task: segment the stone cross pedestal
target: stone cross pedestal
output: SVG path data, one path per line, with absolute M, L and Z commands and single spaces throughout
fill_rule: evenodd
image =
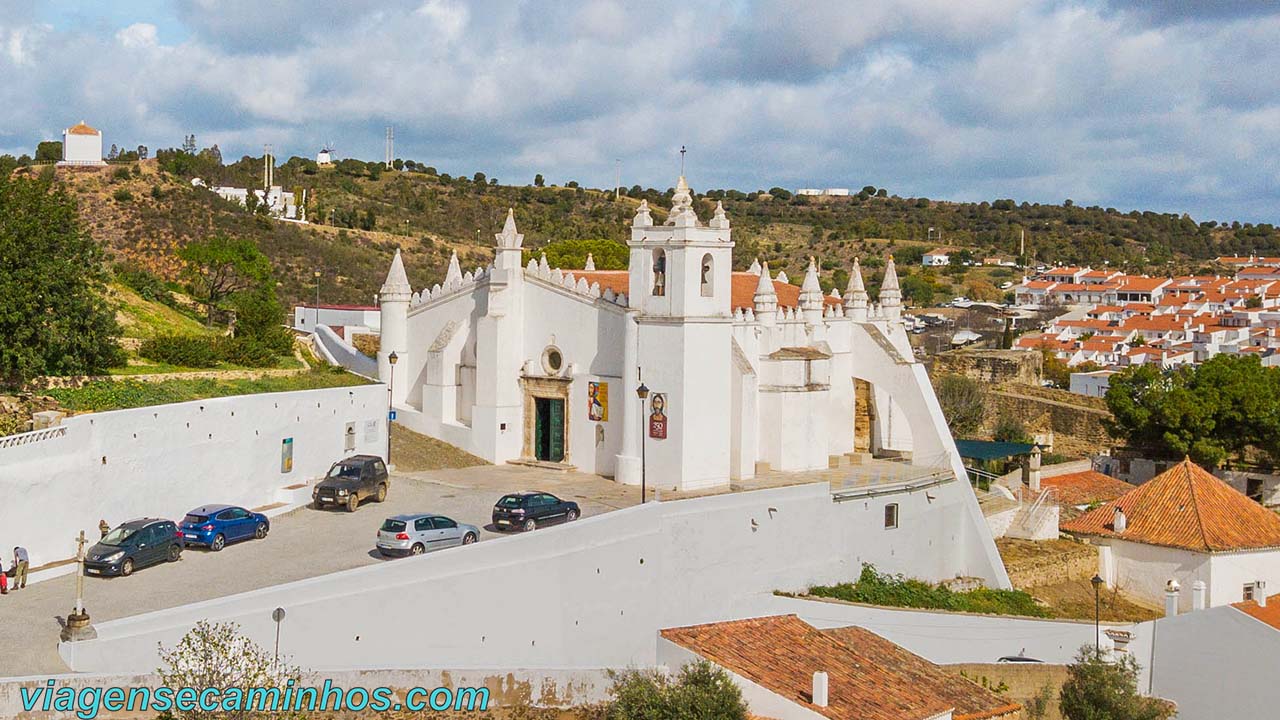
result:
M 90 618 L 84 606 L 83 599 L 84 564 L 86 539 L 83 529 L 76 540 L 77 544 L 76 596 L 75 605 L 72 612 L 67 616 L 66 621 L 60 636 L 63 642 L 72 642 L 96 638 L 96 630 L 90 625 Z

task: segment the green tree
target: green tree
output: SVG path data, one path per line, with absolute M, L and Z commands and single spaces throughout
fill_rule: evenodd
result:
M 703 659 L 685 665 L 673 679 L 656 670 L 629 670 L 612 674 L 613 684 L 609 692 L 613 699 L 606 712 L 606 720 L 747 720 L 747 708 L 740 691 L 726 672 Z
M 106 270 L 102 247 L 81 229 L 74 200 L 64 190 L 45 180 L 0 176 L 0 339 L 0 385 L 17 386 L 38 375 L 98 374 L 124 361 L 116 339 L 119 333 L 114 311 L 105 299 Z
M 539 173 L 535 175 L 534 182 L 535 187 L 544 187 L 545 181 L 543 175 Z
M 902 278 L 900 282 L 900 288 L 903 296 L 917 306 L 923 307 L 932 305 L 936 294 L 934 284 L 925 277 L 913 274 Z
M 972 435 L 980 426 L 985 415 L 986 395 L 981 384 L 970 378 L 960 375 L 946 374 L 940 376 L 935 382 L 937 397 L 952 434 L 956 436 Z
M 582 269 L 585 265 L 587 255 L 591 253 L 596 270 L 620 270 L 627 269 L 629 260 L 629 251 L 626 246 L 614 241 L 605 239 L 569 239 L 552 242 L 539 251 L 529 250 L 525 260 L 536 259 L 541 251 L 546 254 L 549 266 L 566 270 Z
M 1162 701 L 1140 695 L 1137 688 L 1138 663 L 1127 654 L 1110 661 L 1099 658 L 1092 646 L 1083 646 L 1077 655 L 1074 663 L 1067 667 L 1068 678 L 1061 688 L 1059 699 L 1060 710 L 1065 720 L 1164 720 L 1172 716 L 1172 709 Z
M 232 299 L 232 304 L 236 311 L 235 337 L 239 339 L 251 340 L 267 348 L 274 355 L 286 355 L 293 349 L 293 333 L 284 326 L 286 311 L 279 301 L 269 280 L 252 289 L 238 293 Z
M 250 691 L 256 688 L 284 690 L 288 685 L 301 681 L 301 669 L 275 657 L 272 653 L 241 633 L 239 626 L 233 623 L 213 623 L 200 619 L 191 630 L 173 647 L 159 646 L 159 656 L 163 666 L 156 671 L 162 683 L 169 687 L 211 687 L 225 690 L 235 688 L 251 699 Z M 250 706 L 234 711 L 191 708 L 175 712 L 172 717 L 182 720 L 201 720 L 217 718 L 228 720 L 247 720 L 261 715 Z
M 270 262 L 251 239 L 243 238 L 235 239 L 219 234 L 202 241 L 191 242 L 177 252 L 178 256 L 185 264 L 184 275 L 190 284 L 193 295 L 206 304 L 210 323 L 217 307 L 232 294 L 251 289 L 265 282 L 271 275 Z
M 45 141 L 39 143 L 36 150 L 35 159 L 36 162 L 56 162 L 62 160 L 63 149 L 63 145 L 61 141 Z

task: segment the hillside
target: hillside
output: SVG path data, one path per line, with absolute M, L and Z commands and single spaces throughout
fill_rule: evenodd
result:
M 379 164 L 345 160 L 327 169 L 297 157 L 277 167 L 274 181 L 289 190 L 308 190 L 308 216 L 325 224 L 298 225 L 255 215 L 189 182 L 198 175 L 207 183 L 255 187 L 261 182 L 261 157 L 223 165 L 204 151 L 196 157 L 162 150 L 161 158 L 98 169 L 50 170 L 75 193 L 86 227 L 109 248 L 116 262 L 175 280 L 180 268 L 173 251 L 186 242 L 218 232 L 253 238 L 276 267 L 282 299 L 289 303 L 315 298 L 314 271 L 321 271 L 320 289 L 323 302 L 369 303 L 380 284 L 393 251 L 400 247 L 415 287 L 440 281 L 451 253 L 456 250 L 465 268 L 491 260 L 490 242 L 511 206 L 532 250 L 556 240 L 586 237 L 624 242 L 634 208 L 643 197 L 662 214 L 671 192 L 633 187 L 617 200 L 613 193 L 582 188 L 501 185 L 479 173 L 470 178 L 453 177 L 409 160 L 402 171 L 384 171 Z M 969 250 L 976 259 L 994 255 L 1016 259 L 1023 230 L 1030 261 L 1110 264 L 1141 272 L 1202 270 L 1218 254 L 1280 253 L 1280 234 L 1271 225 L 1201 223 L 1184 216 L 1093 207 L 1017 203 L 1011 200 L 960 203 L 900 197 L 869 187 L 851 197 L 792 197 L 785 191 L 708 190 L 699 197 L 700 213 L 708 216 L 716 199 L 722 199 L 734 224 L 739 270 L 757 256 L 798 282 L 810 254 L 821 260 L 824 286 L 842 285 L 854 257 L 862 258 L 874 289 L 880 257 L 893 252 L 903 268 L 917 265 L 920 253 L 938 245 Z M 1015 278 L 1011 269 L 953 269 L 948 272 L 915 270 L 920 277 L 909 297 L 927 284 L 937 293 L 996 294 L 999 283 Z

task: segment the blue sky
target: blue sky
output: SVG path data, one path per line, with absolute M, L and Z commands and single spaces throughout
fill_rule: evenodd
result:
M 1000 198 L 1186 212 L 1198 219 L 1280 221 L 1280 13 L 1275 4 L 1242 0 L 1141 2 L 1129 1 L 908 0 L 846 3 L 769 0 L 709 0 L 698 2 L 392 0 L 356 3 L 327 0 L 142 0 L 134 2 L 39 2 L 0 0 L 0 151 L 21 154 L 82 118 L 104 131 L 107 144 L 176 147 L 186 133 L 234 158 L 272 144 L 278 156 L 309 155 L 330 141 L 341 156 L 381 159 L 384 126 L 395 125 L 397 154 L 455 174 L 482 171 L 505 182 L 526 183 L 538 172 L 552 181 L 612 185 L 615 160 L 621 160 L 624 184 L 673 185 L 681 144 L 689 147 L 688 174 L 695 189 L 877 185 L 902 195 L 971 201 Z

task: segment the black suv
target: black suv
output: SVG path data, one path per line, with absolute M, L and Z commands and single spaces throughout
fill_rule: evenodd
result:
M 342 505 L 351 513 L 357 509 L 361 500 L 372 498 L 377 502 L 382 502 L 386 499 L 389 482 L 389 477 L 385 463 L 380 457 L 369 455 L 356 455 L 335 463 L 324 479 L 317 483 L 313 491 L 314 506 L 319 509 L 327 505 Z
M 572 521 L 580 517 L 580 508 L 576 502 L 562 500 L 553 495 L 543 492 L 522 492 L 504 495 L 495 505 L 492 514 L 492 521 L 495 528 L 500 531 L 516 528 L 531 532 L 541 523 L 555 520 Z
M 175 521 L 161 519 L 146 518 L 127 522 L 114 529 L 87 551 L 84 564 L 84 574 L 97 576 L 112 575 L 129 576 L 135 569 L 162 562 L 179 560 L 183 547 L 183 540 Z

